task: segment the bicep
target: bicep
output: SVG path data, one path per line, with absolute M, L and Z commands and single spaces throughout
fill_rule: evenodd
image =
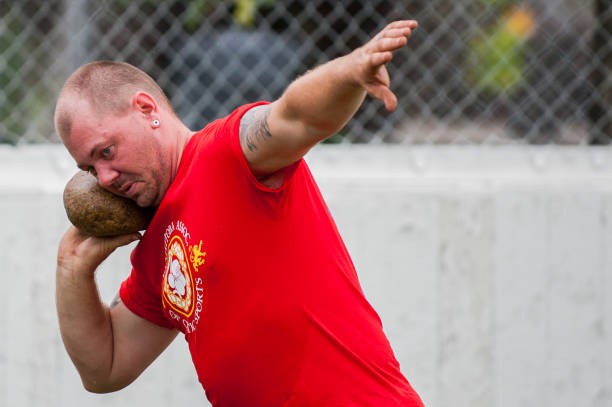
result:
M 178 334 L 177 330 L 165 328 L 152 323 L 138 316 L 128 309 L 117 296 L 110 307 L 113 335 L 113 360 L 111 374 L 111 381 L 117 389 L 125 387 L 137 378 L 167 347 Z
M 240 144 L 250 168 L 256 176 L 263 176 L 271 174 L 299 160 L 318 140 L 304 124 L 297 120 L 293 120 L 284 113 L 281 102 L 277 101 L 271 104 L 255 106 L 247 111 L 240 120 Z

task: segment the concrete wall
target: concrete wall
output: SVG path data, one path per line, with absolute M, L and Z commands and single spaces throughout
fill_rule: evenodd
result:
M 574 147 L 484 147 L 320 146 L 307 157 L 355 262 L 366 294 L 377 309 L 404 372 L 429 407 L 612 406 L 612 251 L 608 250 L 612 242 L 612 150 Z M 61 147 L 38 146 L 23 148 L 0 148 L 0 367 L 0 406 L 41 406 L 206 405 L 181 336 L 131 387 L 111 395 L 92 395 L 84 391 L 59 338 L 54 300 L 54 272 L 57 243 L 68 224 L 61 203 L 62 188 L 76 168 Z M 97 272 L 102 297 L 109 301 L 129 271 L 129 247 L 116 252 Z

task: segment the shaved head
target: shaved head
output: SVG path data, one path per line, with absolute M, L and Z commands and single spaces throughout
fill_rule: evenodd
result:
M 73 118 L 72 114 L 75 108 L 76 104 L 86 102 L 100 115 L 115 114 L 119 115 L 127 111 L 130 105 L 132 94 L 141 91 L 150 94 L 159 104 L 173 112 L 170 104 L 164 92 L 152 78 L 141 70 L 127 63 L 110 61 L 96 61 L 82 66 L 69 77 L 61 91 L 56 104 L 55 115 L 55 125 L 60 137 L 64 140 L 69 137 L 72 128 Z

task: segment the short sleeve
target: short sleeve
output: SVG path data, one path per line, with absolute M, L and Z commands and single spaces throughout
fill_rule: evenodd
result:
M 228 143 L 230 144 L 232 157 L 239 166 L 241 171 L 248 179 L 250 184 L 257 189 L 264 192 L 273 193 L 280 193 L 286 186 L 288 181 L 291 177 L 295 170 L 304 159 L 301 159 L 294 163 L 280 170 L 283 174 L 284 182 L 279 188 L 270 188 L 261 183 L 254 175 L 251 170 L 240 144 L 240 122 L 244 114 L 250 109 L 260 105 L 269 104 L 269 102 L 258 102 L 243 106 L 232 113 L 225 122 L 222 131 L 218 134 L 222 134 L 225 137 L 229 137 Z
M 128 277 L 121 285 L 119 293 L 121 299 L 128 309 L 135 314 L 157 325 L 167 328 L 175 328 L 164 316 L 159 287 L 155 287 L 155 283 L 148 278 L 146 273 L 136 271 L 136 262 L 138 246 L 132 251 L 131 257 L 133 266 L 131 274 Z

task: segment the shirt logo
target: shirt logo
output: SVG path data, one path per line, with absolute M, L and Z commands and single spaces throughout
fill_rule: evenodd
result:
M 168 226 L 164 235 L 165 257 L 165 265 L 162 283 L 162 303 L 167 314 L 171 319 L 176 321 L 184 328 L 186 333 L 190 333 L 194 331 L 200 319 L 200 313 L 203 308 L 203 280 L 199 275 L 201 266 L 205 264 L 206 253 L 202 248 L 202 241 L 197 245 L 189 246 L 190 236 L 185 225 L 180 220 L 175 223 L 173 222 Z
M 186 253 L 183 241 L 179 237 L 175 235 L 170 242 L 167 251 L 166 265 L 164 274 L 163 287 L 163 293 L 165 298 L 173 309 L 186 317 L 191 316 L 194 304 L 193 297 L 193 277 Z

